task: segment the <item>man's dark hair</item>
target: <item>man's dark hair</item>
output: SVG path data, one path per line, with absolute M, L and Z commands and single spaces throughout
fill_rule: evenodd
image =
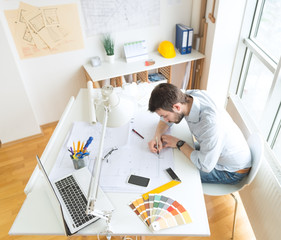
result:
M 177 103 L 186 103 L 186 95 L 178 88 L 175 85 L 167 83 L 163 83 L 158 85 L 157 85 L 152 92 L 150 97 L 148 110 L 152 112 L 154 112 L 160 108 L 167 111 L 173 112 L 173 105 Z

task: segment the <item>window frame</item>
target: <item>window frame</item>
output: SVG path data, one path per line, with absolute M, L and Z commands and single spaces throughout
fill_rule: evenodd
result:
M 244 14 L 244 18 L 242 21 L 241 30 L 238 43 L 236 55 L 234 61 L 230 84 L 229 87 L 229 94 L 234 94 L 241 98 L 246 81 L 248 71 L 251 61 L 252 56 L 255 55 L 273 74 L 273 81 L 268 95 L 268 99 L 265 99 L 267 107 L 263 115 L 264 116 L 261 122 L 261 127 L 257 127 L 254 123 L 255 129 L 259 129 L 259 130 L 265 138 L 268 151 L 270 151 L 267 155 L 272 157 L 267 159 L 279 181 L 281 184 L 281 162 L 275 157 L 274 153 L 269 147 L 273 148 L 279 130 L 280 135 L 281 133 L 281 96 L 276 89 L 281 89 L 281 56 L 279 61 L 270 55 L 259 43 L 255 37 L 257 33 L 262 14 L 262 11 L 266 0 L 249 0 L 246 4 Z

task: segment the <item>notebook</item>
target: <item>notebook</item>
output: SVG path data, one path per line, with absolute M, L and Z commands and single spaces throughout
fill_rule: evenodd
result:
M 47 193 L 53 206 L 59 220 L 63 225 L 66 235 L 71 235 L 77 232 L 92 223 L 98 220 L 99 218 L 95 216 L 86 214 L 87 199 L 85 194 L 89 186 L 91 178 L 91 174 L 86 167 L 76 170 L 71 174 L 64 177 L 53 182 L 51 182 L 39 157 L 36 156 L 39 167 L 40 168 L 47 183 Z M 111 203 L 107 197 L 99 187 L 97 202 L 96 203 L 96 209 L 101 210 L 113 211 L 114 209 Z

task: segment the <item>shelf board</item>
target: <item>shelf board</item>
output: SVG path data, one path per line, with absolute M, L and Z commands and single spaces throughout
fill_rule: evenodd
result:
M 193 49 L 190 54 L 181 55 L 178 51 L 176 57 L 170 59 L 162 57 L 157 51 L 149 53 L 148 59 L 153 59 L 155 62 L 155 64 L 150 66 L 145 66 L 145 60 L 129 63 L 126 62 L 125 58 L 121 58 L 115 59 L 115 63 L 103 62 L 99 67 L 92 67 L 91 63 L 88 63 L 83 66 L 86 71 L 91 78 L 94 82 L 115 77 L 127 75 L 144 71 L 146 71 L 168 66 L 201 59 L 206 57 L 203 54 Z

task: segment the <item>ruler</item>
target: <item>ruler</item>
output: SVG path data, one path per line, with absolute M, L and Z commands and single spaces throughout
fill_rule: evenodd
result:
M 154 189 L 150 191 L 145 193 L 142 195 L 143 199 L 147 200 L 149 198 L 149 194 L 158 194 L 177 185 L 181 183 L 181 181 L 171 168 L 167 168 L 169 169 L 166 169 L 167 173 L 170 175 L 173 180 Z

